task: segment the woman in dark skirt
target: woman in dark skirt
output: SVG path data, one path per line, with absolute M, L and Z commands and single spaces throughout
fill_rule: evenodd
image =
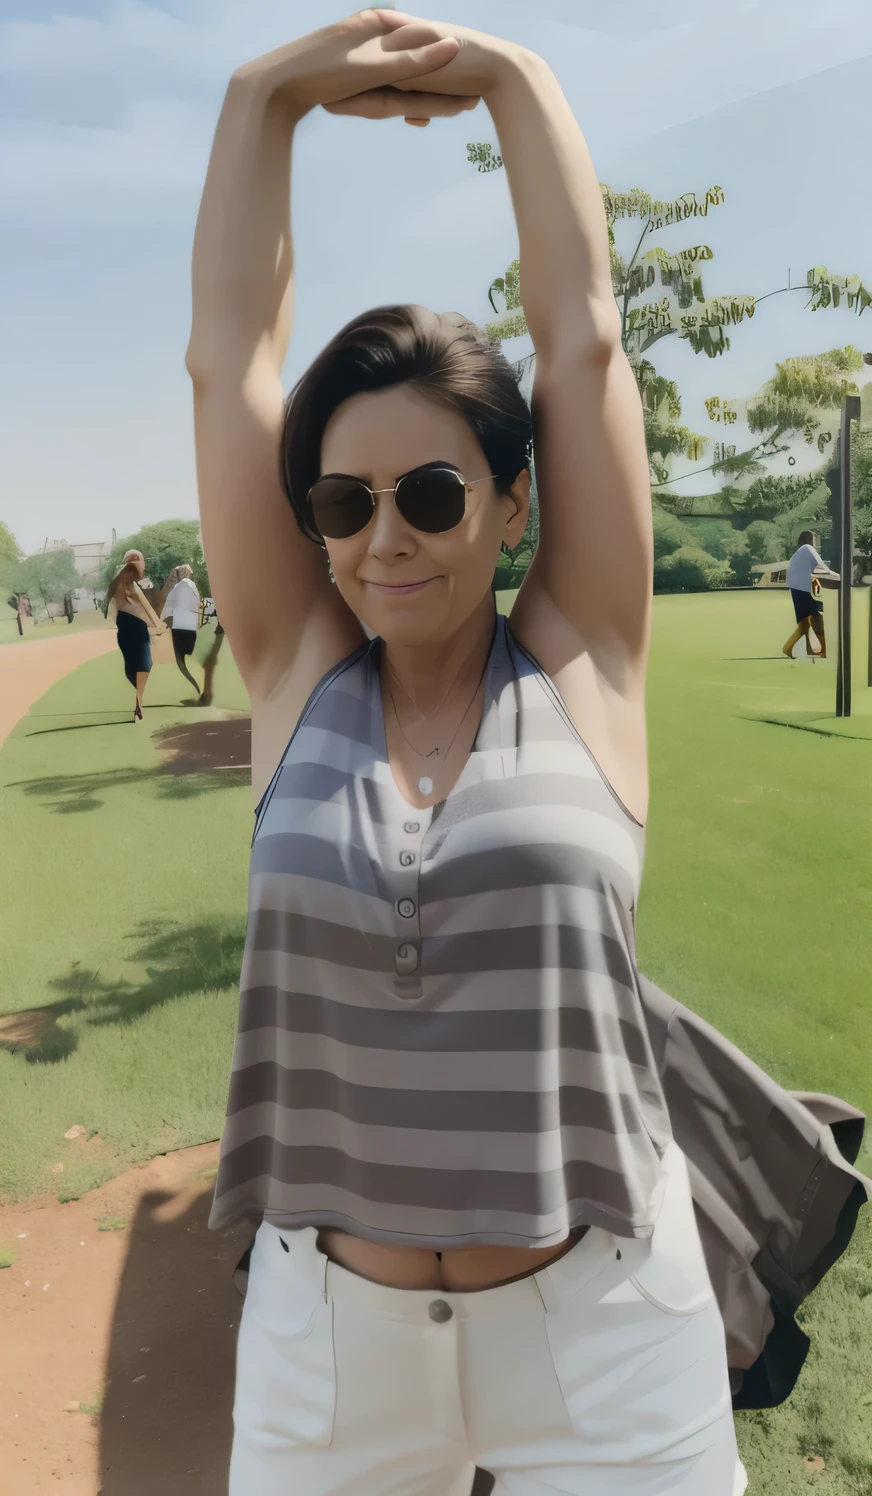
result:
M 107 616 L 113 603 L 116 610 L 117 641 L 123 657 L 125 676 L 137 692 L 133 721 L 142 719 L 141 705 L 152 662 L 149 627 L 162 627 L 138 583 L 145 574 L 145 561 L 141 552 L 133 550 L 125 554 L 121 571 L 110 581 L 106 602 Z

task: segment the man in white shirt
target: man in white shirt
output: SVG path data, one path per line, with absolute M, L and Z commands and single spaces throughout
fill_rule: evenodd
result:
M 808 530 L 799 535 L 798 547 L 788 562 L 786 580 L 794 604 L 797 629 L 783 647 L 783 653 L 791 658 L 793 649 L 801 638 L 807 638 L 810 626 L 821 644 L 820 657 L 826 659 L 826 643 L 822 602 L 813 589 L 816 585 L 834 588 L 839 586 L 839 574 L 830 570 L 814 546 L 814 535 Z
M 197 587 L 193 580 L 192 568 L 188 565 L 182 565 L 176 569 L 177 579 L 168 594 L 161 613 L 163 619 L 171 618 L 173 647 L 177 665 L 183 675 L 194 687 L 199 697 L 201 693 L 200 688 L 185 664 L 194 649 L 199 625 L 200 599 Z

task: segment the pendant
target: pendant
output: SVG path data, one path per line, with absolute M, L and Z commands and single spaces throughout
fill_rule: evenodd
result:
M 418 788 L 420 793 L 426 796 L 431 794 L 433 790 L 433 780 L 427 776 L 421 776 L 418 781 Z

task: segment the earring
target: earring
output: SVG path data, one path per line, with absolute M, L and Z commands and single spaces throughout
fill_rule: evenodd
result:
M 509 554 L 509 549 L 506 543 L 504 541 L 501 545 L 501 554 Z
M 332 570 L 332 565 L 328 559 L 328 575 L 330 583 L 335 585 L 335 577 Z

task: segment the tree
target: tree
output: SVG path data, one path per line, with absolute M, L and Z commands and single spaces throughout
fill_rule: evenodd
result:
M 81 579 L 76 569 L 74 551 L 67 546 L 48 552 L 38 552 L 17 562 L 10 570 L 6 583 L 14 595 L 26 594 L 32 602 L 38 601 L 47 608 L 50 603 L 61 603 L 67 595 L 81 585 Z
M 0 521 L 0 586 L 4 587 L 8 586 L 8 578 L 13 568 L 24 559 L 24 554 L 12 532 L 6 524 Z
M 101 574 L 101 584 L 105 587 L 121 568 L 123 555 L 129 550 L 135 549 L 141 551 L 146 560 L 146 574 L 159 592 L 172 570 L 180 564 L 190 564 L 194 572 L 194 577 L 201 594 L 209 595 L 209 584 L 202 547 L 198 522 L 193 520 L 169 520 L 144 526 L 138 531 L 117 542 L 104 563 Z
M 646 354 L 662 337 L 679 336 L 696 352 L 714 358 L 730 350 L 727 329 L 752 317 L 761 301 L 788 292 L 804 292 L 810 311 L 846 304 L 860 314 L 872 304 L 872 294 L 857 276 L 836 276 L 820 265 L 809 270 L 804 284 L 779 288 L 759 297 L 746 293 L 707 297 L 703 284 L 702 267 L 714 257 L 710 246 L 699 244 L 671 253 L 657 245 L 641 253 L 645 238 L 669 226 L 702 217 L 725 202 L 724 190 L 716 184 L 700 195 L 690 191 L 673 200 L 658 200 L 637 187 L 621 194 L 600 183 L 607 220 L 613 289 L 621 316 L 621 340 L 635 374 L 642 401 L 653 488 L 667 485 L 669 458 L 680 454 L 699 461 L 710 439 L 680 424 L 681 402 L 677 383 L 660 376 Z M 806 429 L 808 388 L 804 385 L 794 401 L 789 394 L 790 378 L 786 377 L 782 390 L 772 392 L 775 404 L 761 405 L 752 430 L 761 432 L 761 439 L 744 454 L 719 441 L 712 464 L 700 471 L 721 472 L 729 478 L 761 472 L 763 460 L 787 449 L 782 437 Z M 493 281 L 487 295 L 496 314 L 495 292 L 504 299 L 504 314 L 486 326 L 489 335 L 500 340 L 527 332 L 520 296 L 520 261 L 514 260 L 504 275 Z M 488 143 L 468 143 L 467 157 L 482 173 L 502 169 L 502 159 Z M 614 225 L 634 219 L 642 221 L 642 230 L 628 259 L 618 249 Z M 716 396 L 707 402 L 710 418 L 731 426 L 739 418 L 735 403 Z M 666 295 L 631 307 L 659 281 Z M 800 371 L 792 371 L 802 385 Z

